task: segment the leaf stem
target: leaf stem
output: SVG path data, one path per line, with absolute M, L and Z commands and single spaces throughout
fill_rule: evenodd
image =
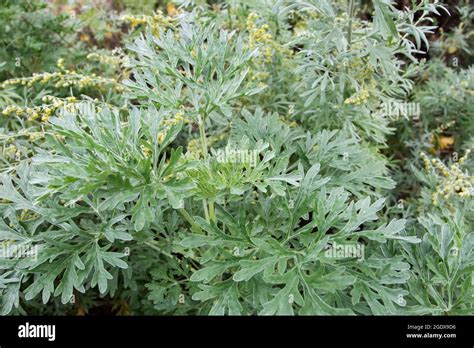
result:
M 212 200 L 210 200 L 209 205 L 209 211 L 210 221 L 215 222 L 215 212 L 214 201 Z
M 156 250 L 162 254 L 168 257 L 172 258 L 176 258 L 176 257 L 167 252 L 162 250 L 159 246 L 154 243 L 154 241 L 147 241 L 143 243 L 145 244 L 155 250 Z
M 203 199 L 203 207 L 206 221 L 209 222 L 210 222 L 209 212 L 208 211 L 207 200 L 205 199 Z
M 205 127 L 204 122 L 200 115 L 198 115 L 198 121 L 200 136 L 202 149 L 204 158 L 207 158 L 208 151 L 206 134 L 205 133 Z
M 231 31 L 233 28 L 232 18 L 231 14 L 230 5 L 228 5 L 227 10 L 228 17 L 229 21 L 229 26 Z
M 208 154 L 207 137 L 206 137 L 204 121 L 200 114 L 199 116 L 198 114 L 198 122 L 200 135 L 201 143 L 203 154 L 204 159 L 206 159 Z M 205 215 L 206 221 L 210 223 L 210 218 L 209 216 L 207 200 L 203 198 L 203 207 Z
M 178 209 L 178 210 L 183 216 L 191 225 L 196 231 L 202 232 L 202 231 L 199 225 L 198 226 L 193 217 L 183 208 Z

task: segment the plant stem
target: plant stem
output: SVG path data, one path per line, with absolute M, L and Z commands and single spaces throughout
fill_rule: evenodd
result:
M 209 211 L 210 221 L 215 222 L 215 211 L 214 202 L 212 199 L 209 203 Z
M 349 5 L 348 9 L 349 21 L 347 31 L 347 36 L 348 46 L 351 47 L 352 35 L 352 22 L 354 14 L 355 6 L 355 0 L 349 0 Z
M 207 158 L 208 151 L 206 134 L 205 133 L 205 129 L 204 122 L 200 115 L 198 117 L 198 122 L 200 135 L 201 143 L 203 154 L 204 159 Z
M 207 222 L 210 222 L 209 212 L 208 211 L 207 200 L 205 199 L 203 199 L 203 206 L 205 217 Z
M 178 210 L 183 216 L 192 226 L 195 229 L 200 232 L 202 232 L 202 231 L 199 225 L 197 225 L 197 224 L 190 214 L 183 208 L 178 209 Z
M 205 131 L 205 127 L 204 122 L 201 116 L 202 115 L 198 115 L 198 120 L 199 128 L 201 143 L 203 154 L 204 159 L 206 159 L 208 154 L 207 140 Z M 203 207 L 205 215 L 206 221 L 210 222 L 209 214 L 207 204 L 207 200 L 203 198 Z
M 170 258 L 173 258 L 179 260 L 176 256 L 169 253 L 165 251 L 158 245 L 157 241 L 153 240 L 148 240 L 150 241 L 145 241 L 144 244 L 157 251 L 166 256 Z M 194 258 L 189 256 L 185 256 L 188 258 L 197 262 L 199 262 Z
M 227 10 L 227 12 L 229 20 L 229 25 L 231 31 L 233 27 L 231 12 L 230 9 L 230 5 L 228 5 Z
M 172 258 L 176 258 L 176 257 L 167 252 L 162 250 L 158 245 L 156 245 L 154 241 L 147 241 L 143 243 L 150 247 L 156 250 L 162 254 L 168 257 Z

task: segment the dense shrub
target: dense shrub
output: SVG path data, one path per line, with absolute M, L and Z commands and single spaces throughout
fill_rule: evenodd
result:
M 0 39 L 1 88 L 0 92 L 2 156 L 0 186 L 0 297 L 2 314 L 83 314 L 87 313 L 228 315 L 279 314 L 322 315 L 345 314 L 473 314 L 474 227 L 472 161 L 468 155 L 473 143 L 473 72 L 469 66 L 472 7 L 461 3 L 455 11 L 461 23 L 439 33 L 436 22 L 454 9 L 431 0 L 395 3 L 377 0 L 362 8 L 357 1 L 310 1 L 205 2 L 199 1 L 160 4 L 120 1 L 112 8 L 89 8 L 80 2 L 74 6 L 25 1 L 14 4 L 7 2 L 0 15 L 10 22 L 31 20 L 44 31 L 25 27 L 24 37 L 35 41 L 39 56 L 23 45 L 9 46 L 5 32 Z M 10 57 L 17 55 L 39 61 L 29 71 L 18 71 Z M 79 42 L 66 44 L 55 39 L 64 36 L 79 38 Z

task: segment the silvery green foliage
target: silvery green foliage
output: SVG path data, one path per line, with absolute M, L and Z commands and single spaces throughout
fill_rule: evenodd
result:
M 219 31 L 211 25 L 201 27 L 194 24 L 183 22 L 177 31 L 161 32 L 158 38 L 149 33 L 137 39 L 129 48 L 136 55 L 136 59 L 130 59 L 130 65 L 134 67 L 133 80 L 125 80 L 125 85 L 129 87 L 131 97 L 153 103 L 158 107 L 163 107 L 171 110 L 185 108 L 188 116 L 196 120 L 210 116 L 220 117 L 224 116 L 230 117 L 232 111 L 229 106 L 235 100 L 244 96 L 250 96 L 262 89 L 248 84 L 244 87 L 243 83 L 248 71 L 248 64 L 256 52 L 245 48 L 242 38 L 234 32 Z
M 372 194 L 377 195 L 387 189 L 393 188 L 394 183 L 389 177 L 385 166 L 386 162 L 383 157 L 373 152 L 369 147 L 350 137 L 345 132 L 323 130 L 316 133 L 304 132 L 300 129 L 295 130 L 280 122 L 276 114 L 264 115 L 261 109 L 257 109 L 253 116 L 245 109 L 242 113 L 242 119 L 235 122 L 235 126 L 231 134 L 231 139 L 239 139 L 247 136 L 254 147 L 259 139 L 267 139 L 271 149 L 279 158 L 288 160 L 293 155 L 298 157 L 306 170 L 315 164 L 320 164 L 322 173 L 327 177 L 331 178 L 328 184 L 334 187 L 344 187 L 356 196 L 361 197 Z M 369 161 L 372 166 L 365 166 Z
M 421 239 L 421 243 L 414 245 L 403 244 L 403 250 L 404 259 L 412 265 L 410 272 L 411 276 L 407 284 L 410 295 L 407 299 L 409 306 L 407 313 L 414 314 L 449 315 L 472 315 L 473 301 L 473 289 L 472 285 L 474 266 L 474 203 L 472 199 L 463 200 L 459 197 L 452 197 L 436 205 L 432 204 L 432 191 L 439 183 L 434 175 L 426 174 L 414 168 L 415 178 L 424 184 L 420 196 L 420 204 L 425 212 L 419 216 L 417 220 L 410 223 L 408 229 L 416 229 L 418 238 Z
M 305 161 L 297 161 L 292 169 L 289 159 L 294 150 L 285 155 L 275 137 L 291 133 L 287 127 L 271 117 L 247 114 L 245 120 L 236 124 L 235 135 L 273 126 L 267 138 L 273 147 L 261 145 L 261 159 L 255 168 L 243 163 L 220 163 L 212 156 L 199 163 L 181 159 L 181 148 L 170 145 L 180 130 L 180 125 L 167 129 L 165 139 L 160 145 L 152 135 L 160 131 L 160 113 L 155 109 L 130 109 L 123 120 L 119 110 L 105 108 L 98 110 L 91 103 L 83 103 L 73 112 L 65 112 L 50 121 L 55 136 L 50 138 L 51 151 L 37 154 L 30 166 L 22 165 L 15 178 L 3 176 L 0 196 L 10 202 L 2 208 L 4 217 L 2 239 L 18 244 L 27 241 L 40 247 L 37 259 L 2 262 L 5 271 L 2 275 L 4 313 L 19 305 L 20 293 L 28 301 L 40 295 L 45 304 L 54 296 L 60 296 L 62 303 L 69 303 L 75 292 L 82 293 L 97 287 L 100 293 L 113 295 L 118 287 L 134 287 L 134 257 L 142 248 L 158 250 L 160 272 L 153 270 L 151 275 L 158 280 L 166 268 L 172 279 L 179 273 L 186 274 L 187 301 L 194 301 L 188 311 L 203 313 L 281 314 L 295 311 L 302 314 L 398 313 L 397 296 L 407 293 L 399 286 L 407 280 L 407 265 L 399 256 L 389 259 L 383 257 L 378 245 L 392 239 L 416 242 L 415 238 L 399 235 L 405 221 L 396 220 L 369 228 L 363 226 L 377 219 L 377 213 L 383 206 L 383 199 L 355 198 L 336 180 L 344 177 L 344 170 L 337 170 L 338 156 L 319 155 L 326 168 L 323 176 L 317 154 L 305 153 Z M 186 222 L 171 213 L 198 199 L 204 198 L 217 202 L 213 221 L 202 218 L 199 206 L 186 207 L 194 216 L 195 225 L 188 228 Z M 324 253 L 333 243 L 363 247 L 364 253 L 342 260 Z M 324 132 L 311 141 L 312 146 L 338 147 L 335 142 L 345 143 L 342 138 Z M 156 307 L 169 310 L 160 300 L 160 287 L 154 281 L 147 286 Z M 15 212 L 27 209 L 35 214 L 26 224 L 19 224 Z M 161 222 L 172 217 L 175 221 L 167 237 L 163 239 Z M 187 266 L 171 261 L 177 255 L 190 262 Z M 295 135 L 293 139 L 303 147 L 307 138 Z M 357 187 L 367 186 L 367 192 L 377 184 L 358 182 Z M 142 146 L 152 149 L 149 155 L 143 153 Z M 346 178 L 347 189 L 352 190 L 350 178 Z M 129 258 L 125 248 L 134 248 Z M 218 300 L 211 307 L 209 299 Z M 260 121 L 260 127 L 249 126 Z
M 414 247 L 406 247 L 407 259 L 413 265 L 412 274 L 409 283 L 410 296 L 415 305 L 412 314 L 461 315 L 467 315 L 472 314 L 473 299 L 472 274 L 474 270 L 474 235 L 472 229 L 472 219 L 470 227 L 461 215 L 461 211 L 457 210 L 454 216 L 439 216 L 430 214 L 425 217 L 420 218 L 420 224 L 424 229 L 422 243 Z M 426 287 L 426 291 L 421 290 Z
M 308 18 L 308 27 L 296 37 L 295 42 L 301 47 L 295 58 L 297 62 L 295 71 L 300 77 L 293 85 L 293 91 L 302 97 L 297 103 L 297 108 L 304 118 L 323 127 L 339 128 L 343 127 L 353 134 L 378 142 L 384 142 L 384 137 L 389 131 L 387 118 L 382 117 L 374 122 L 373 112 L 383 99 L 404 96 L 410 92 L 413 83 L 410 77 L 416 69 L 417 60 L 414 55 L 427 50 L 429 46 L 426 36 L 436 27 L 419 25 L 424 21 L 432 21 L 429 14 L 437 14 L 445 8 L 439 4 L 432 4 L 426 0 L 403 10 L 397 10 L 391 0 L 373 0 L 374 14 L 373 21 L 354 21 L 342 3 L 325 1 L 295 1 L 289 8 L 298 13 L 314 13 Z M 361 105 L 354 107 L 345 105 L 344 101 L 351 96 L 356 95 L 365 90 L 372 97 Z M 406 57 L 415 63 L 411 65 L 406 63 Z M 356 9 L 356 1 L 349 1 L 354 5 L 352 12 Z
M 377 314 L 400 313 L 399 297 L 408 293 L 398 285 L 406 282 L 408 265 L 399 257 L 388 259 L 379 254 L 378 244 L 390 239 L 406 239 L 412 242 L 417 240 L 397 235 L 404 226 L 404 220 L 393 221 L 374 230 L 358 230 L 362 223 L 376 219 L 376 213 L 383 206 L 381 200 L 371 203 L 370 199 L 348 202 L 349 194 L 341 188 L 328 191 L 320 188 L 324 180 L 318 179 L 319 166 L 313 166 L 303 177 L 297 188 L 289 189 L 285 198 L 261 198 L 254 208 L 256 215 L 241 211 L 236 219 L 226 209 L 219 209 L 214 223 L 207 223 L 201 218 L 196 219 L 204 233 L 185 236 L 180 245 L 202 253 L 200 261 L 204 267 L 192 275 L 190 280 L 199 284 L 200 291 L 193 294 L 193 300 L 205 302 L 200 312 L 214 314 L 336 314 L 372 313 Z M 330 248 L 336 244 L 358 246 L 365 250 L 362 254 L 340 261 Z
M 211 16 L 204 6 L 188 16 L 184 13 L 172 29 L 140 35 L 130 46 L 130 78 L 124 81 L 126 102 L 121 108 L 89 100 L 61 110 L 49 120 L 46 143 L 35 149 L 35 155 L 0 176 L 0 242 L 10 247 L 37 246 L 35 257 L 0 259 L 0 294 L 2 314 L 23 313 L 50 305 L 54 314 L 78 301 L 93 302 L 96 296 L 126 300 L 136 314 L 273 315 L 287 314 L 316 315 L 349 314 L 466 313 L 470 307 L 472 272 L 472 236 L 462 215 L 453 220 L 429 215 L 420 219 L 420 224 L 387 215 L 386 195 L 395 185 L 386 166 L 387 160 L 379 151 L 389 130 L 386 120 L 374 116 L 375 101 L 362 106 L 344 102 L 376 80 L 377 98 L 403 93 L 411 89 L 411 65 L 405 69 L 398 55 L 402 52 L 411 57 L 424 41 L 430 27 L 419 27 L 413 22 L 414 14 L 435 12 L 437 8 L 426 1 L 403 13 L 396 12 L 390 1 L 375 0 L 375 21 L 365 23 L 350 16 L 341 18 L 342 6 L 328 1 L 300 2 L 275 1 L 270 11 L 261 10 L 262 20 L 269 20 L 275 46 L 289 47 L 293 53 L 275 52 L 275 60 L 262 66 L 255 63 L 262 49 L 250 47 L 245 28 L 221 28 L 224 18 L 212 25 L 196 19 L 200 13 Z M 320 17 L 307 19 L 311 35 L 290 40 L 290 12 L 305 16 L 308 9 Z M 369 81 L 348 70 L 346 62 L 359 60 L 372 70 Z M 227 148 L 252 153 L 254 162 L 222 157 Z M 269 73 L 268 81 L 260 83 L 248 74 L 252 68 Z M 245 13 L 264 7 L 265 0 L 248 5 L 234 2 Z M 448 251 L 459 244 L 459 259 L 449 259 Z M 357 26 L 347 31 L 349 24 L 357 21 Z

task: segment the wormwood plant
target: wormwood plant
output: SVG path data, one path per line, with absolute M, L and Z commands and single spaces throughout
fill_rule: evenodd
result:
M 17 178 L 4 177 L 0 195 L 8 204 L 4 205 L 4 239 L 14 244 L 31 243 L 39 245 L 40 255 L 37 260 L 7 261 L 10 271 L 3 275 L 9 302 L 3 304 L 6 311 L 17 305 L 22 284 L 27 284 L 23 294 L 27 300 L 41 293 L 43 302 L 47 302 L 51 295 L 60 296 L 63 303 L 70 302 L 74 289 L 79 292 L 96 287 L 104 294 L 114 291 L 113 274 L 118 277 L 119 269 L 128 269 L 124 251 L 131 242 L 142 248 L 150 247 L 162 252 L 165 257 L 175 258 L 179 255 L 190 260 L 189 268 L 197 261 L 200 266 L 187 281 L 193 301 L 217 300 L 208 313 L 293 313 L 291 298 L 299 306 L 298 313 L 365 313 L 397 312 L 395 302 L 407 292 L 391 285 L 406 282 L 404 270 L 409 266 L 398 257 L 389 260 L 382 257 L 374 246 L 389 239 L 416 240 L 399 234 L 405 221 L 397 220 L 360 230 L 360 225 L 378 219 L 376 214 L 383 206 L 382 198 L 374 202 L 369 198 L 351 200 L 349 192 L 342 187 L 332 187 L 330 176 L 320 176 L 320 163 L 310 163 L 307 171 L 301 163 L 291 171 L 287 156 L 268 150 L 255 169 L 245 164 L 221 164 L 211 157 L 204 164 L 181 159 L 182 147 L 167 149 L 181 129 L 181 125 L 161 126 L 161 114 L 155 109 L 131 109 L 124 124 L 117 110 L 104 109 L 97 111 L 92 104 L 84 103 L 73 113 L 64 110 L 60 116 L 51 120 L 53 134 L 49 151 L 43 151 L 33 158 L 32 165 L 19 168 Z M 368 253 L 340 263 L 324 257 L 325 248 L 334 243 L 362 243 Z M 211 203 L 207 220 L 186 210 L 184 202 L 190 196 L 218 203 L 216 211 Z M 185 220 L 176 221 L 176 230 L 163 236 L 159 215 L 169 215 L 174 211 L 182 212 Z M 331 135 L 323 132 L 312 142 L 323 145 Z M 122 274 L 125 287 L 133 273 Z M 207 306 L 195 305 L 200 313 L 206 313 Z M 163 142 L 159 143 L 156 135 L 165 131 Z M 266 122 L 262 115 L 248 117 L 258 117 L 260 122 Z
M 373 1 L 373 20 L 359 20 L 354 0 L 331 2 L 323 1 L 271 2 L 230 2 L 223 7 L 185 2 L 166 17 L 161 13 L 143 16 L 123 16 L 133 24 L 126 57 L 121 52 L 116 68 L 124 80 L 115 79 L 103 100 L 63 95 L 46 97 L 38 110 L 51 109 L 41 122 L 42 142 L 30 144 L 27 155 L 10 161 L 0 178 L 0 243 L 3 253 L 29 251 L 28 257 L 0 257 L 0 296 L 2 313 L 84 314 L 101 301 L 109 302 L 117 313 L 217 315 L 301 315 L 470 314 L 472 310 L 472 179 L 464 166 L 469 154 L 447 168 L 441 160 L 425 158 L 425 172 L 412 165 L 420 191 L 410 199 L 419 216 L 387 204 L 386 198 L 396 185 L 387 168 L 388 160 L 380 151 L 391 129 L 379 106 L 388 98 L 406 96 L 412 89 L 411 75 L 420 70 L 415 56 L 428 46 L 426 36 L 432 29 L 430 17 L 444 7 L 425 0 L 401 10 L 389 1 Z M 36 109 L 13 105 L 4 110 L 6 128 L 22 127 L 14 117 L 33 114 Z M 105 65 L 116 61 L 99 50 L 89 55 Z M 427 104 L 426 91 L 436 85 L 416 93 Z M 463 79 L 465 75 L 453 73 L 450 79 Z M 36 77 L 24 78 L 26 87 Z M 462 98 L 469 95 L 468 84 Z M 436 116 L 447 116 L 436 109 Z
M 418 227 L 418 233 L 422 240 L 420 244 L 408 246 L 404 244 L 404 252 L 408 261 L 413 266 L 410 271 L 413 275 L 408 282 L 411 300 L 415 304 L 411 310 L 418 314 L 472 314 L 472 285 L 473 279 L 472 272 L 474 264 L 473 243 L 473 214 L 471 194 L 473 178 L 464 169 L 469 162 L 470 151 L 466 151 L 459 161 L 447 166 L 439 160 L 431 159 L 423 153 L 424 170 L 413 169 L 416 177 L 423 185 L 418 209 L 421 213 L 414 225 Z M 426 287 L 426 291 L 422 291 L 420 287 Z

